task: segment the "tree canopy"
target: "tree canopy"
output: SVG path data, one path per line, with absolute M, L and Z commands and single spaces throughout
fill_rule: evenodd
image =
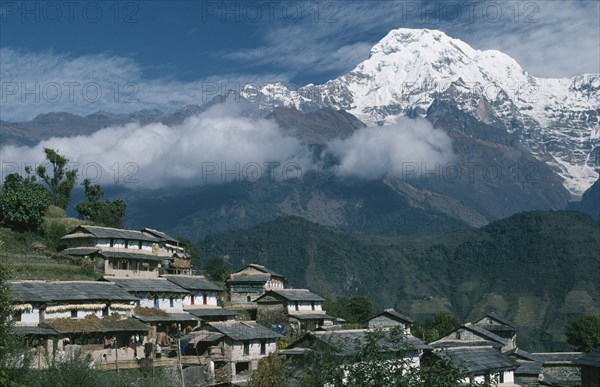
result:
M 592 315 L 583 315 L 569 323 L 566 327 L 566 334 L 568 343 L 575 346 L 579 351 L 589 352 L 600 346 L 600 318 Z
M 48 148 L 44 148 L 44 152 L 52 167 L 52 173 L 50 176 L 45 166 L 43 165 L 38 166 L 36 173 L 47 185 L 51 195 L 52 203 L 53 204 L 65 210 L 69 202 L 72 190 L 75 184 L 78 170 L 76 168 L 68 170 L 67 165 L 69 160 L 65 157 L 59 154 L 58 151 Z
M 78 204 L 75 208 L 78 212 L 81 219 L 89 220 L 96 223 L 109 227 L 122 228 L 123 224 L 127 205 L 125 201 L 119 199 L 112 201 L 107 199 L 102 200 L 104 194 L 99 185 L 93 185 L 89 179 L 85 179 L 82 185 L 84 186 L 84 200 Z
M 10 174 L 6 177 L 2 191 L 0 193 L 0 220 L 8 226 L 20 231 L 35 231 L 39 229 L 44 222 L 44 215 L 51 202 L 51 197 L 47 190 L 43 187 L 35 183 L 35 177 L 30 175 L 24 178 L 18 174 Z M 31 171 L 27 167 L 26 171 Z

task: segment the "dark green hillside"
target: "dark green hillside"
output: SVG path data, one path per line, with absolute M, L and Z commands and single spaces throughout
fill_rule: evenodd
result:
M 465 320 L 472 319 L 490 310 L 494 310 L 513 319 L 522 327 L 519 341 L 524 348 L 531 350 L 566 349 L 564 330 L 566 323 L 582 313 L 600 314 L 600 225 L 588 216 L 575 212 L 539 212 L 518 213 L 484 227 L 443 236 L 413 237 L 356 236 L 293 217 L 282 218 L 247 229 L 216 234 L 204 240 L 205 256 L 223 256 L 235 268 L 251 262 L 264 264 L 276 271 L 285 273 L 294 287 L 308 287 L 323 294 L 341 297 L 363 294 L 373 299 L 380 308 L 394 306 L 416 317 L 422 317 L 440 310 L 452 311 Z

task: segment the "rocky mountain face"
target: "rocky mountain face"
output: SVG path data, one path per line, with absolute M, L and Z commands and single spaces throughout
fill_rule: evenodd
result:
M 581 201 L 571 202 L 568 204 L 567 209 L 572 210 L 579 211 L 587 214 L 597 221 L 600 221 L 600 178 L 588 190 L 584 192 Z
M 450 38 L 442 32 L 433 30 L 396 29 L 392 31 L 373 47 L 369 58 L 348 73 L 321 85 L 310 84 L 295 90 L 288 90 L 283 84 L 271 84 L 258 88 L 248 86 L 241 95 L 256 100 L 264 108 L 278 106 L 295 107 L 300 110 L 309 111 L 323 107 L 345 110 L 368 124 L 390 124 L 399 116 L 427 116 L 429 108 L 442 99 L 481 122 L 510 134 L 539 160 L 549 165 L 563 180 L 564 185 L 572 195 L 579 196 L 598 178 L 600 129 L 599 125 L 600 107 L 600 75 L 589 74 L 563 79 L 548 79 L 535 77 L 526 72 L 515 60 L 495 50 L 480 51 L 457 39 Z M 493 131 L 486 134 L 486 140 L 495 135 Z

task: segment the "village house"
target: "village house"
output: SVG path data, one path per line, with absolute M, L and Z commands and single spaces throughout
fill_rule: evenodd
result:
M 255 306 L 254 301 L 263 294 L 266 290 L 273 289 L 283 289 L 286 278 L 261 265 L 255 264 L 250 264 L 244 268 L 231 274 L 226 282 L 230 301 L 233 305 L 240 305 L 249 304 Z
M 333 325 L 334 318 L 326 314 L 322 307 L 324 299 L 312 292 L 306 289 L 272 289 L 266 291 L 264 294 L 256 299 L 257 307 L 257 322 L 266 326 L 270 326 L 283 324 L 290 327 L 292 334 L 297 334 L 316 329 L 325 325 Z
M 471 385 L 474 383 L 495 382 L 497 386 L 516 386 L 514 378 L 514 372 L 519 366 L 517 361 L 502 353 L 497 349 L 490 346 L 469 346 L 465 347 L 448 347 L 443 351 L 434 351 L 434 355 L 443 357 L 449 360 L 456 369 L 469 375 L 460 381 L 461 384 Z
M 299 339 L 292 343 L 287 349 L 279 351 L 285 355 L 291 355 L 298 356 L 306 353 L 306 350 L 313 350 L 317 351 L 330 350 L 341 356 L 351 356 L 356 355 L 357 347 L 362 347 L 366 345 L 368 341 L 369 334 L 376 334 L 374 330 L 370 329 L 345 329 L 341 330 L 332 330 L 307 332 Z M 395 336 L 390 329 L 382 331 L 382 336 L 378 339 L 377 344 L 381 350 L 386 352 L 390 360 L 401 359 L 409 367 L 419 367 L 421 358 L 424 353 L 433 349 L 433 348 L 414 336 Z
M 215 307 L 218 305 L 217 301 L 219 293 L 223 292 L 218 286 L 202 276 L 182 275 L 162 275 L 161 277 L 186 290 L 189 292 L 189 297 L 184 298 L 183 303 L 183 308 L 200 307 Z
M 600 346 L 593 351 L 586 354 L 579 358 L 575 363 L 580 366 L 581 370 L 581 381 L 582 387 L 600 387 Z
M 14 303 L 13 307 L 15 311 L 13 318 L 16 325 L 35 325 L 48 320 L 63 318 L 76 319 L 82 319 L 89 315 L 94 315 L 98 317 L 107 317 L 115 313 L 119 314 L 124 317 L 131 316 L 134 304 L 139 299 L 113 284 L 94 281 L 15 281 L 10 283 L 11 287 L 11 298 Z
M 459 347 L 470 346 L 491 346 L 503 352 L 513 349 L 514 347 L 512 342 L 480 327 L 471 323 L 465 323 L 456 330 L 441 338 L 431 344 L 439 348 Z
M 102 269 L 105 276 L 150 278 L 157 277 L 162 273 L 191 273 L 191 259 L 185 253 L 183 248 L 173 245 L 174 239 L 154 230 L 144 229 L 145 231 L 128 230 L 97 226 L 81 225 L 60 239 L 68 246 L 61 253 L 68 255 L 91 259 L 98 268 Z
M 398 312 L 392 308 L 388 308 L 390 309 L 386 309 L 382 312 L 368 321 L 368 327 L 372 329 L 377 328 L 390 328 L 399 327 L 403 330 L 404 334 L 409 335 L 411 334 L 411 326 L 414 322 L 413 319 Z
M 517 334 L 518 330 L 518 326 L 507 319 L 501 317 L 494 312 L 490 312 L 483 317 L 473 322 L 473 324 L 507 340 L 509 347 L 514 348 L 516 347 Z
M 192 347 L 198 356 L 207 355 L 208 368 L 216 383 L 223 383 L 229 381 L 240 382 L 248 379 L 252 371 L 256 370 L 259 360 L 277 351 L 277 340 L 281 335 L 253 321 L 228 321 L 226 322 L 210 322 L 191 333 L 188 337 Z
M 518 364 L 518 368 L 514 372 L 514 378 L 515 384 L 525 387 L 531 387 L 538 386 L 541 379 L 543 379 L 542 372 L 543 374 L 543 359 L 519 348 L 514 348 L 503 353 L 516 360 Z

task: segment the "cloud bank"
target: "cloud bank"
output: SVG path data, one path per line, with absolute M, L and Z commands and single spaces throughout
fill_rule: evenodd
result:
M 348 139 L 332 141 L 328 147 L 328 151 L 339 160 L 339 175 L 367 179 L 378 179 L 384 177 L 394 177 L 401 178 L 416 170 L 425 168 L 430 171 L 437 164 L 441 164 L 453 161 L 455 157 L 451 139 L 444 130 L 434 129 L 431 123 L 423 119 L 411 119 L 403 117 L 397 120 L 396 124 L 387 126 L 362 128 L 355 132 Z

